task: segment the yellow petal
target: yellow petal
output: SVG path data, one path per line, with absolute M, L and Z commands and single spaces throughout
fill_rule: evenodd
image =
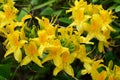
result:
M 106 80 L 107 74 L 107 72 L 105 71 L 103 71 L 98 74 L 100 75 L 98 75 L 96 80 Z
M 21 66 L 26 65 L 31 62 L 31 60 L 27 55 L 21 62 L 20 64 Z
M 103 33 L 98 32 L 97 34 L 96 32 L 96 38 L 100 41 L 104 41 L 105 43 L 107 39 L 106 39 L 105 35 L 101 34 Z
M 15 47 L 10 47 L 12 48 L 9 48 L 6 52 L 4 56 L 5 57 L 11 54 L 15 51 Z
M 45 46 L 41 45 L 38 49 L 38 53 L 41 58 L 43 53 L 43 52 L 45 48 Z
M 56 76 L 62 69 L 63 68 L 56 67 L 53 72 L 53 75 Z
M 66 65 L 68 66 L 64 66 L 64 71 L 71 76 L 74 77 L 74 72 L 72 67 L 70 66 L 72 65 Z
M 22 59 L 22 53 L 20 49 L 17 49 L 14 53 L 14 57 L 16 61 L 20 62 Z
M 114 67 L 114 71 L 116 71 L 116 76 L 120 78 L 120 66 L 115 65 Z
M 68 62 L 69 63 L 71 64 L 75 59 L 75 57 L 78 55 L 74 53 L 71 53 L 69 57 Z
M 90 40 L 95 37 L 94 33 L 88 33 L 88 34 L 84 40 L 85 43 L 89 43 Z
M 84 63 L 84 66 L 87 71 L 87 73 L 90 73 L 91 71 L 92 66 L 88 63 Z
M 116 32 L 116 30 L 114 29 L 109 25 L 106 26 L 112 31 Z
M 85 69 L 83 70 L 81 70 L 81 74 L 83 75 L 87 74 L 87 70 Z
M 98 46 L 99 53 L 100 52 L 104 52 L 104 46 L 102 41 L 99 41 Z
M 48 54 L 43 60 L 42 63 L 44 63 L 50 60 L 52 60 L 52 55 Z
M 32 56 L 31 58 L 33 62 L 37 64 L 38 66 L 43 67 L 41 62 L 39 58 L 35 56 Z
M 22 22 L 23 22 L 27 19 L 31 18 L 31 15 L 26 15 L 22 18 Z
M 20 40 L 21 47 L 20 45 L 21 48 L 25 43 L 28 43 L 28 41 L 26 40 Z
M 53 58 L 53 63 L 54 61 L 55 66 L 60 66 L 60 65 L 62 62 L 62 60 L 60 56 L 57 56 Z

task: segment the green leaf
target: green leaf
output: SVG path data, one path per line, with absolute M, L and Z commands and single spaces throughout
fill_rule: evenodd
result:
M 2 77 L 9 78 L 10 77 L 10 73 L 11 67 L 13 65 L 9 64 L 0 64 L 0 74 Z M 0 80 L 1 80 L 1 79 L 0 78 Z
M 57 10 L 59 11 L 55 11 L 53 15 L 58 16 L 62 13 L 62 10 Z
M 99 73 L 103 71 L 104 69 L 104 67 L 99 67 L 97 70 Z
M 113 52 L 110 51 L 106 53 L 105 56 L 105 64 L 108 64 L 110 60 L 114 61 L 115 59 L 115 54 L 114 56 Z
M 86 46 L 86 51 L 88 52 L 92 50 L 92 46 L 89 44 L 84 45 Z
M 115 4 L 111 6 L 107 9 L 110 10 L 116 9 L 116 8 L 118 5 L 119 4 Z
M 119 4 L 120 4 L 120 0 L 112 0 L 115 2 Z
M 116 7 L 115 10 L 117 12 L 119 12 L 120 10 L 120 5 Z
M 97 3 L 99 1 L 97 0 L 92 0 L 92 3 Z
M 6 78 L 0 75 L 0 80 L 8 80 Z
M 72 22 L 69 18 L 65 17 L 60 18 L 58 19 L 59 21 L 64 23 L 69 24 Z
M 119 35 L 114 38 L 116 39 L 120 39 L 120 35 Z
M 18 21 L 22 21 L 21 20 L 26 14 L 29 14 L 25 11 L 28 9 L 24 8 L 25 9 L 21 10 L 17 18 Z
M 39 3 L 39 0 L 32 0 L 31 3 L 33 5 L 35 5 Z
M 33 8 L 32 10 L 40 9 L 41 8 L 51 4 L 57 1 L 55 0 L 49 0 L 49 1 L 42 4 L 38 5 L 34 7 Z
M 48 7 L 44 9 L 40 14 L 41 15 L 52 15 L 54 11 L 52 8 Z
M 77 72 L 76 78 L 80 78 L 82 76 L 81 71 L 81 70 Z

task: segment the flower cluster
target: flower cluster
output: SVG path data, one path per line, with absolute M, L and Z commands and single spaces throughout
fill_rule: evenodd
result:
M 21 66 L 29 64 L 31 61 L 35 63 L 40 67 L 44 67 L 43 65 L 44 63 L 49 61 L 53 61 L 55 68 L 53 72 L 53 75 L 57 75 L 60 71 L 64 71 L 69 75 L 73 77 L 74 77 L 74 71 L 71 65 L 71 63 L 73 63 L 75 59 L 79 59 L 83 64 L 84 68 L 81 72 L 83 75 L 88 73 L 89 74 L 90 74 L 93 80 L 104 80 L 106 79 L 111 80 L 115 80 L 120 79 L 120 75 L 119 70 L 120 72 L 120 67 L 116 65 L 115 65 L 113 71 L 110 67 L 112 66 L 105 66 L 102 59 L 98 60 L 90 58 L 88 55 L 89 52 L 86 51 L 86 44 L 94 45 L 94 42 L 91 41 L 93 38 L 99 40 L 98 47 L 99 52 L 105 52 L 103 47 L 109 47 L 110 43 L 107 39 L 110 39 L 110 33 L 111 31 L 115 31 L 110 25 L 110 24 L 115 17 L 116 16 L 113 16 L 111 11 L 105 10 L 103 9 L 101 5 L 99 5 L 87 4 L 87 2 L 83 0 L 75 0 L 74 6 L 70 6 L 72 7 L 66 12 L 68 13 L 72 13 L 71 17 L 70 18 L 74 21 L 67 27 L 59 27 L 59 25 L 56 25 L 51 22 L 47 18 L 43 17 L 41 19 L 37 17 L 34 17 L 35 20 L 37 24 L 34 23 L 34 20 L 32 25 L 30 25 L 30 21 L 34 18 L 30 15 L 25 15 L 19 23 L 16 19 L 16 15 L 18 11 L 14 6 L 14 2 L 11 0 L 7 0 L 7 2 L 1 1 L 2 5 L 0 7 L 2 8 L 0 12 L 0 35 L 4 36 L 6 39 L 3 44 L 5 45 L 6 49 L 7 49 L 5 54 L 4 57 L 6 57 L 9 55 L 13 54 L 15 59 Z M 100 72 L 97 69 L 101 67 L 102 67 L 106 68 L 104 69 Z M 110 65 L 112 64 L 112 60 L 109 64 Z

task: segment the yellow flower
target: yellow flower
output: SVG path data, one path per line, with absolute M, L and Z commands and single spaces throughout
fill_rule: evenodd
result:
M 86 23 L 86 22 L 91 16 L 87 14 L 85 16 L 85 9 L 87 5 L 87 2 L 84 2 L 84 0 L 79 0 L 81 1 L 75 0 L 75 4 L 74 2 L 75 6 L 71 6 L 73 7 L 66 11 L 68 14 L 68 12 L 72 12 L 72 16 L 69 18 L 72 18 L 74 21 L 69 25 L 72 26 L 76 26 L 77 30 L 81 32 L 81 34 L 84 30 L 83 24 Z
M 104 61 L 102 60 L 97 60 L 98 61 L 94 61 L 92 64 L 91 73 L 91 77 L 92 75 L 93 80 L 97 80 L 96 79 L 97 76 L 95 75 L 99 75 L 99 73 L 97 69 L 101 67 L 104 67 L 104 64 L 100 63 Z
M 68 48 L 64 48 L 64 50 L 61 55 L 60 59 L 62 60 L 60 62 L 59 60 L 59 65 L 56 65 L 56 67 L 53 72 L 53 75 L 57 75 L 59 72 L 63 70 L 68 74 L 73 77 L 74 77 L 74 72 L 72 66 L 70 65 L 74 60 L 74 54 L 70 54 Z
M 86 7 L 87 3 L 86 1 L 82 0 L 75 0 L 74 5 L 75 6 L 73 6 L 68 10 L 66 11 L 67 13 L 70 12 L 77 10 L 81 8 L 82 8 Z
M 37 31 L 38 37 L 31 40 L 35 40 L 36 42 L 39 46 L 38 53 L 39 51 L 39 56 L 42 57 L 42 55 L 46 47 L 47 47 L 51 44 L 49 43 L 54 40 L 55 36 L 56 27 L 52 26 L 52 25 L 49 21 L 49 19 L 42 17 L 42 19 L 39 19 L 38 17 L 34 17 L 37 19 L 40 26 L 40 30 Z
M 38 33 L 38 38 L 36 38 L 37 44 L 40 45 L 39 49 L 38 49 L 40 57 L 42 57 L 42 55 L 44 51 L 44 49 L 50 45 L 49 42 L 52 40 L 50 39 L 55 39 L 50 35 L 48 35 L 46 30 L 39 30 Z
M 120 79 L 120 75 L 119 77 L 120 73 L 119 70 L 120 72 L 120 67 L 116 65 L 113 66 L 113 62 L 111 60 L 108 64 L 108 66 L 105 66 L 108 79 L 109 80 L 119 80 Z M 113 68 L 113 69 L 112 70 L 112 68 Z
M 94 14 L 93 16 L 92 14 L 91 24 L 90 22 L 89 26 L 86 27 L 86 29 L 88 32 L 87 36 L 86 37 L 86 42 L 89 42 L 91 39 L 96 38 L 100 41 L 108 42 L 107 41 L 107 40 L 105 36 L 101 31 L 101 27 L 102 23 L 101 25 L 101 19 L 99 15 L 98 14 Z
M 113 29 L 110 25 L 110 24 L 113 20 L 114 18 L 113 17 L 115 16 L 112 15 L 112 11 L 104 10 L 100 10 L 100 15 L 102 22 L 102 30 L 105 31 L 103 30 L 107 29 L 111 31 L 115 31 L 115 29 Z
M 55 36 L 55 31 L 56 27 L 54 27 L 52 23 L 49 22 L 49 19 L 48 19 L 44 17 L 42 17 L 44 27 L 47 32 L 48 35 L 52 35 Z
M 70 38 L 74 35 L 72 35 L 73 29 L 72 27 L 60 27 L 62 28 L 58 28 L 58 33 L 60 33 L 60 35 L 58 35 L 58 38 L 61 40 L 65 39 L 67 42 L 68 45 L 71 41 L 74 41 Z
M 13 0 L 8 0 L 7 4 L 4 5 L 3 9 L 5 13 L 6 19 L 8 20 L 12 20 L 16 18 L 16 13 L 17 15 L 18 11 L 14 6 L 14 4 Z
M 3 4 L 3 10 L 5 11 L 0 11 L 0 16 L 1 14 L 0 19 L 0 28 L 3 28 L 5 25 L 10 24 L 14 19 L 15 21 L 16 15 L 18 12 L 18 10 L 14 7 L 14 3 L 13 0 L 8 0 L 6 4 Z
M 91 62 L 93 63 L 84 62 L 84 66 L 85 68 L 86 69 L 82 70 L 82 74 L 86 74 L 87 73 L 91 75 L 93 80 L 96 80 L 97 76 L 98 78 L 99 72 L 98 73 L 97 69 L 103 66 L 104 68 L 104 65 L 99 63 L 103 62 L 103 60 L 98 60 L 96 61 Z M 105 77 L 106 77 L 106 76 L 105 75 Z
M 48 52 L 47 56 L 44 58 L 42 63 L 47 62 L 45 61 L 53 60 L 54 64 L 58 66 L 60 65 L 61 61 L 60 56 L 62 52 L 62 50 L 61 46 L 57 45 L 59 46 L 49 46 L 47 50 L 47 47 L 46 49 Z
M 40 59 L 37 57 L 39 56 L 37 46 L 35 42 L 34 41 L 30 41 L 29 43 L 24 45 L 24 48 L 26 56 L 24 57 L 20 64 L 22 67 L 22 65 L 26 65 L 32 61 L 38 65 L 38 66 L 42 67 L 42 65 Z
M 5 47 L 6 45 L 7 50 L 4 56 L 5 57 L 13 53 L 14 53 L 14 57 L 16 61 L 17 60 L 19 63 L 22 59 L 22 53 L 21 49 L 25 43 L 26 42 L 28 41 L 22 40 L 21 41 L 19 37 L 20 33 L 21 32 L 15 31 L 14 32 L 7 35 L 6 34 L 7 38 L 4 43 Z
M 39 19 L 38 17 L 34 17 L 37 19 L 40 26 L 40 30 L 44 29 L 45 31 L 46 29 L 47 34 L 53 36 L 55 36 L 55 31 L 57 26 L 53 26 L 53 24 L 49 22 L 49 19 L 44 17 L 41 18 L 43 19 Z
M 45 48 L 46 51 L 48 51 L 48 53 L 44 59 L 43 59 L 42 63 L 45 63 L 46 61 L 53 60 L 53 61 L 55 65 L 59 65 L 59 64 L 61 60 L 60 61 L 60 56 L 63 50 L 60 42 L 57 38 L 56 40 L 51 41 L 48 47 L 47 45 Z M 41 47 L 41 46 L 40 45 L 40 47 Z
M 75 57 L 78 58 L 81 62 L 85 62 L 90 63 L 94 61 L 92 60 L 88 57 L 87 56 L 86 49 L 85 45 L 79 45 L 75 48 L 77 49 L 72 53 L 77 56 Z

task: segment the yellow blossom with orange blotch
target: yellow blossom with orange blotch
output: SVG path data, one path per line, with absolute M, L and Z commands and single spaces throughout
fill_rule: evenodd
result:
M 24 57 L 20 64 L 21 66 L 26 65 L 32 61 L 38 65 L 38 66 L 42 67 L 42 65 L 40 59 L 38 58 L 39 56 L 37 46 L 35 42 L 34 41 L 30 41 L 30 42 L 24 45 L 24 48 L 26 56 Z
M 55 65 L 56 67 L 53 72 L 53 75 L 57 75 L 59 72 L 63 70 L 68 74 L 73 77 L 74 77 L 74 71 L 71 65 L 70 64 L 74 61 L 75 57 L 74 59 L 74 54 L 70 54 L 69 50 L 67 49 L 69 48 L 63 48 L 64 50 L 61 55 L 60 59 L 61 59 L 59 63 L 59 65 Z
M 26 40 L 22 40 L 19 38 L 20 34 L 20 32 L 16 31 L 15 31 L 11 33 L 6 35 L 7 37 L 7 38 L 4 43 L 5 47 L 6 45 L 7 50 L 4 56 L 5 57 L 13 53 L 14 53 L 14 57 L 16 61 L 20 62 L 22 59 L 22 53 L 21 49 L 27 41 Z

